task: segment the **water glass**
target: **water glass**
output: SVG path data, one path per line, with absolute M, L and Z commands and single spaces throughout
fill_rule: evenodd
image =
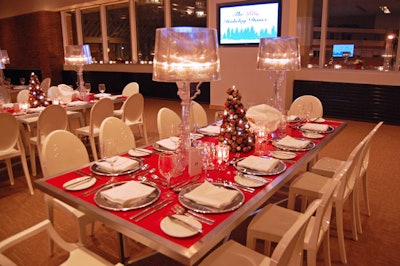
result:
M 226 167 L 226 165 L 229 159 L 229 152 L 230 148 L 228 145 L 221 143 L 219 143 L 215 148 L 216 158 L 219 166 L 223 171 Z
M 117 153 L 118 155 L 117 149 L 117 145 L 115 140 L 111 139 L 105 139 L 102 144 L 102 158 L 109 163 L 110 163 L 112 169 L 114 169 L 114 163 L 116 162 L 117 158 Z
M 102 94 L 106 91 L 106 87 L 105 84 L 98 84 L 98 89 L 101 94 Z
M 265 126 L 257 126 L 255 130 L 255 153 L 260 156 L 264 155 L 266 148 L 267 142 L 268 144 L 268 138 L 269 132 Z
M 176 154 L 172 153 L 163 153 L 159 155 L 158 160 L 158 169 L 163 177 L 167 180 L 167 186 L 170 187 L 171 183 L 171 178 L 175 176 L 175 170 L 177 162 L 176 159 Z
M 25 85 L 25 78 L 24 77 L 20 77 L 20 79 L 19 80 L 21 85 Z

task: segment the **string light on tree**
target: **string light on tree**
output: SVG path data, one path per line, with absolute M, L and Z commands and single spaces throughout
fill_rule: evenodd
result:
M 41 106 L 45 107 L 49 105 L 50 104 L 46 97 L 46 93 L 42 91 L 40 87 L 40 83 L 37 76 L 32 72 L 30 76 L 29 87 L 29 92 L 30 90 L 28 101 L 30 109 L 31 108 L 41 107 Z

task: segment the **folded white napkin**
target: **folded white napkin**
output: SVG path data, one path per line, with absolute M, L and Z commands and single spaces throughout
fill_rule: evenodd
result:
M 171 137 L 169 138 L 160 140 L 156 142 L 159 146 L 163 147 L 170 150 L 176 150 L 178 144 L 179 138 L 177 137 Z
M 110 98 L 111 96 L 111 94 L 109 93 L 105 93 L 101 94 L 103 93 L 97 93 L 99 94 L 95 94 L 94 97 L 97 98 Z
M 133 203 L 149 196 L 155 189 L 154 187 L 148 186 L 136 181 L 129 181 L 121 185 L 100 192 L 100 195 L 110 201 L 118 203 L 122 205 L 132 204 Z
M 281 139 L 276 142 L 279 146 L 280 145 L 287 147 L 296 148 L 304 148 L 308 146 L 310 142 L 311 141 L 305 140 L 297 139 L 290 136 L 285 136 L 285 137 Z
M 67 103 L 67 106 L 75 106 L 86 105 L 87 103 L 88 102 L 77 100 L 79 101 L 74 101 Z
M 185 194 L 184 197 L 193 201 L 200 204 L 217 208 L 222 208 L 227 205 L 231 203 L 239 193 L 238 191 L 224 188 L 225 187 L 216 186 L 206 181 L 188 193 Z
M 37 107 L 35 108 L 29 108 L 28 111 L 30 113 L 39 113 L 45 109 L 45 107 Z
M 251 155 L 237 163 L 238 166 L 255 170 L 264 172 L 268 172 L 275 168 L 276 166 L 279 162 L 279 160 L 272 158 L 265 158 L 252 155 Z
M 14 108 L 14 103 L 3 103 L 2 106 L 4 108 L 10 109 Z
M 200 129 L 202 131 L 200 132 L 211 134 L 219 134 L 220 132 L 220 126 L 216 125 L 211 125 L 204 127 Z
M 313 131 L 318 131 L 320 132 L 327 131 L 329 127 L 330 126 L 325 124 L 311 123 L 305 123 L 305 124 L 301 126 L 301 129 Z
M 282 118 L 282 114 L 280 111 L 273 107 L 266 104 L 258 104 L 260 105 L 253 106 L 248 109 L 246 113 L 246 117 L 247 117 L 250 123 L 251 127 L 262 126 L 267 127 L 271 132 L 276 130 Z
M 60 97 L 62 102 L 67 103 L 71 102 L 72 100 L 72 95 L 74 91 L 71 87 L 65 84 L 60 84 L 57 86 L 60 94 L 59 97 Z
M 109 160 L 103 160 L 96 163 L 102 170 L 109 172 L 121 172 L 132 169 L 138 166 L 139 162 L 126 157 L 118 156 L 117 157 L 112 167 Z

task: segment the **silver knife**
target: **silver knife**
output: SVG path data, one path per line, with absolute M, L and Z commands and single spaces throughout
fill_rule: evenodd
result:
M 65 187 L 66 189 L 70 189 L 82 184 L 86 183 L 92 180 L 93 177 L 91 176 L 84 178 L 71 184 L 66 185 Z
M 186 221 L 181 219 L 177 217 L 172 215 L 168 215 L 168 218 L 175 222 L 176 222 L 184 226 L 185 227 L 198 232 L 201 233 L 203 232 L 201 228 L 198 228 L 198 227 L 191 224 Z
M 141 216 L 135 219 L 134 221 L 137 222 L 148 216 L 161 209 L 172 203 L 172 199 L 171 201 L 168 201 L 163 204 L 158 206 L 159 207 L 154 208 L 148 212 Z

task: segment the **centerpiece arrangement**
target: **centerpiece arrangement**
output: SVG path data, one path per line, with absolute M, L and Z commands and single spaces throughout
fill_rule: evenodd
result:
M 250 130 L 250 125 L 248 121 L 246 116 L 246 112 L 243 105 L 241 101 L 241 95 L 238 90 L 235 86 L 234 86 L 226 91 L 228 95 L 227 100 L 225 104 L 225 109 L 223 114 L 223 118 L 218 141 L 225 144 L 229 146 L 231 151 L 242 152 L 247 152 L 251 151 L 254 147 L 254 134 Z
M 30 91 L 29 95 L 28 102 L 30 108 L 43 107 L 47 107 L 50 103 L 47 99 L 46 94 L 40 87 L 40 83 L 38 78 L 37 75 L 32 72 L 30 76 L 29 87 L 29 91 Z

